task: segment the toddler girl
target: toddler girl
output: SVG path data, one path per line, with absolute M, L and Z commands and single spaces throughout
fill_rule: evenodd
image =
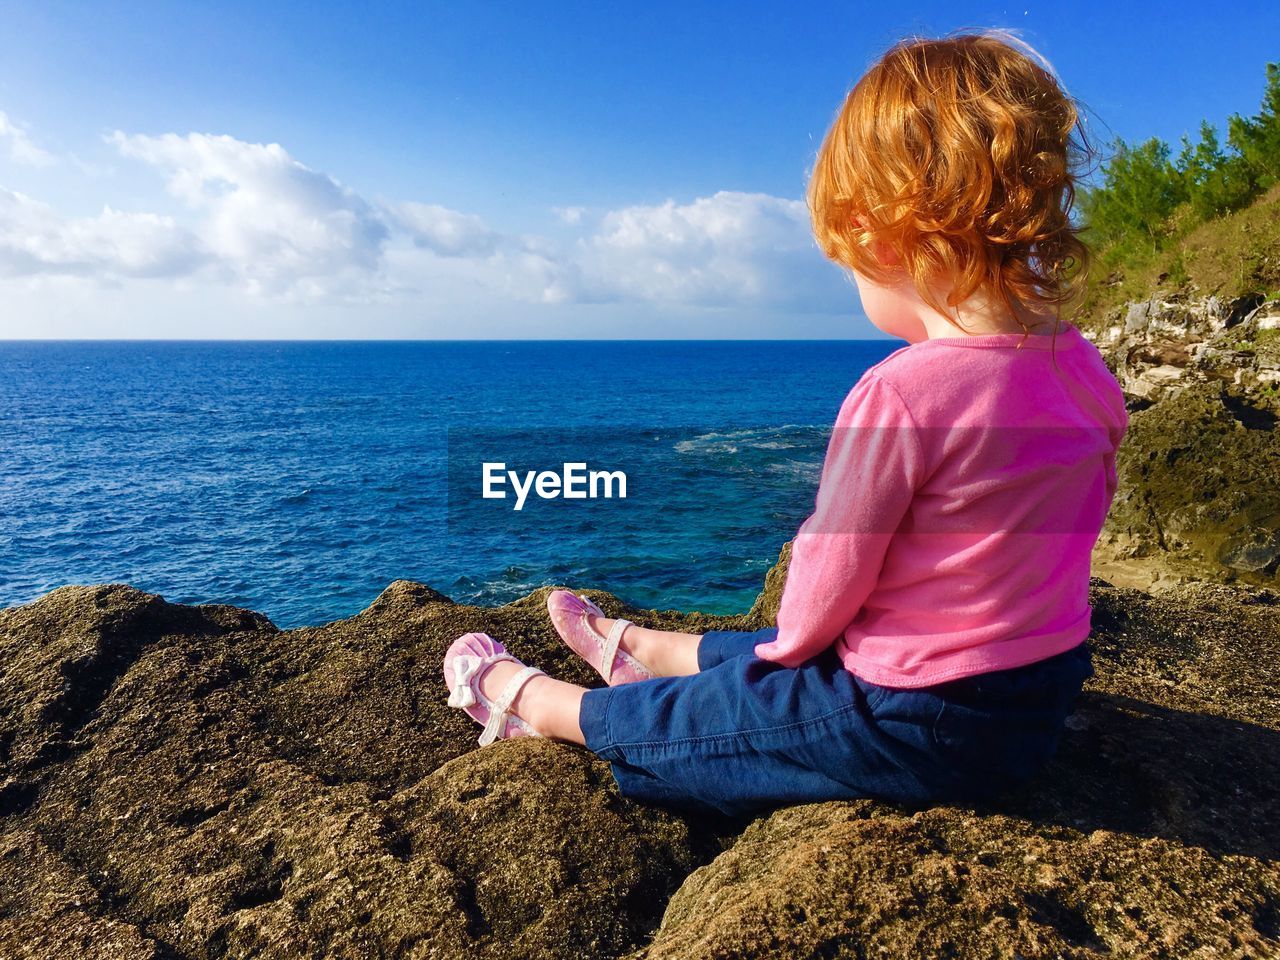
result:
M 1086 149 L 1073 105 L 1038 54 L 1006 34 L 988 33 L 902 42 L 882 57 L 851 91 L 819 151 L 808 194 L 815 234 L 824 253 L 853 272 L 866 314 L 876 326 L 908 343 L 862 375 L 838 411 L 813 511 L 795 538 L 776 629 L 691 635 L 638 628 L 563 590 L 549 595 L 549 613 L 563 640 L 595 666 L 609 685 L 591 690 L 555 680 L 517 661 L 485 634 L 461 636 L 444 658 L 451 703 L 485 724 L 482 745 L 497 737 L 539 735 L 582 744 L 609 761 L 623 795 L 673 806 L 739 813 L 789 803 L 867 796 L 914 804 L 981 798 L 1024 781 L 1050 757 L 1090 667 L 1089 557 L 1115 490 L 1115 452 L 1127 425 L 1122 393 L 1093 345 L 1059 316 L 1084 279 L 1087 254 L 1070 219 L 1076 161 Z

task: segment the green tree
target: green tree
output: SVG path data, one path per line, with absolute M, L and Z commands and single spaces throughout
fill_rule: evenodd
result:
M 1202 121 L 1199 141 L 1193 145 L 1188 137 L 1182 137 L 1182 151 L 1175 166 L 1182 180 L 1182 189 L 1198 222 L 1210 219 L 1246 206 L 1257 194 L 1256 184 L 1247 165 L 1239 155 L 1225 153 L 1220 146 L 1216 128 L 1206 121 Z
M 1268 63 L 1266 69 L 1267 83 L 1259 115 L 1249 118 L 1233 115 L 1228 124 L 1228 142 L 1243 160 L 1255 182 L 1254 189 L 1260 193 L 1280 181 L 1280 63 Z
M 1134 146 L 1118 138 L 1102 171 L 1102 183 L 1085 192 L 1080 209 L 1094 247 L 1104 260 L 1121 264 L 1158 252 L 1172 237 L 1185 233 L 1200 223 L 1244 207 L 1280 180 L 1280 62 L 1266 65 L 1266 85 L 1259 113 L 1248 118 L 1236 114 L 1229 117 L 1226 149 L 1221 143 L 1216 128 L 1206 121 L 1201 123 L 1199 139 L 1194 145 L 1185 135 L 1176 162 L 1170 159 L 1170 147 L 1156 137 Z
M 1142 241 L 1153 250 L 1157 248 L 1167 231 L 1167 221 L 1179 204 L 1186 200 L 1186 184 L 1170 159 L 1169 146 L 1155 137 L 1137 145 L 1131 145 L 1120 139 L 1115 140 L 1113 155 L 1104 168 L 1102 186 L 1087 193 L 1084 199 L 1083 213 L 1095 244 L 1102 246 L 1125 246 L 1136 241 Z

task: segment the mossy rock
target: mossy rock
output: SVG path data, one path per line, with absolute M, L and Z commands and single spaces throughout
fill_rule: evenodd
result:
M 1280 563 L 1280 434 L 1275 413 L 1228 385 L 1210 382 L 1194 384 L 1177 394 L 1131 414 L 1129 427 L 1116 461 L 1120 485 L 1107 520 L 1106 535 L 1143 546 L 1148 552 L 1183 559 L 1206 580 L 1235 579 L 1260 585 L 1276 584 Z
M 733 848 L 691 876 L 677 893 L 652 944 L 638 956 L 646 960 L 748 957 L 946 957 L 961 960 L 995 957 L 1043 958 L 1266 956 L 1277 947 L 1276 908 L 1280 901 L 1280 868 L 1254 858 L 1221 857 L 1197 848 L 1098 830 L 1049 829 L 1021 818 L 949 808 L 907 813 L 866 801 L 787 808 L 752 824 Z
M 558 640 L 545 617 L 546 590 L 493 610 L 461 606 L 422 585 L 398 581 L 361 615 L 315 628 L 280 631 L 257 614 L 228 607 L 181 607 L 124 586 L 63 588 L 29 605 L 0 612 L 0 803 L 0 956 L 43 958 L 403 957 L 1032 956 L 1263 956 L 1280 951 L 1276 824 L 1280 819 L 1280 596 L 1219 586 L 1163 598 L 1094 584 L 1096 676 L 1050 770 L 1023 791 L 987 808 L 906 810 L 869 802 L 807 805 L 737 821 L 690 818 L 621 798 L 607 765 L 581 748 L 526 738 L 476 749 L 476 726 L 447 707 L 439 662 L 446 644 L 461 632 L 483 629 L 557 676 L 599 682 Z M 750 616 L 727 618 L 636 610 L 594 591 L 603 608 L 655 626 L 692 630 L 759 627 L 772 616 L 768 596 Z M 786 581 L 784 562 L 770 574 L 775 587 Z

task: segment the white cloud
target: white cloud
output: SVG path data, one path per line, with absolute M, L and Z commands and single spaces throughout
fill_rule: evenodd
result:
M 491 230 L 480 217 L 451 210 L 439 205 L 414 202 L 407 202 L 388 209 L 389 220 L 412 238 L 415 245 L 445 257 L 487 256 L 493 253 L 501 240 L 500 235 Z
M 53 155 L 33 143 L 25 129 L 12 121 L 4 112 L 0 110 L 0 140 L 7 142 L 9 158 L 16 163 L 32 166 L 46 166 L 52 164 L 55 159 Z
M 574 225 L 580 224 L 586 211 L 585 207 L 577 206 L 570 206 L 566 207 L 553 207 L 552 210 L 561 221 L 567 224 Z
M 203 134 L 127 135 L 118 131 L 108 138 L 123 154 L 152 165 L 168 176 L 168 190 L 202 218 L 197 232 L 220 265 L 253 292 L 281 295 L 301 290 L 313 296 L 348 271 L 376 272 L 389 230 L 377 211 L 352 191 L 325 174 L 312 170 L 295 160 L 279 144 L 252 144 L 229 137 Z
M 95 218 L 61 219 L 50 207 L 19 193 L 0 188 L 0 274 L 23 276 L 42 274 L 92 276 L 109 281 L 124 277 L 156 277 L 185 273 L 199 266 L 206 259 L 198 240 L 171 218 L 150 214 L 128 214 L 107 207 Z
M 785 305 L 804 308 L 822 303 L 830 306 L 833 292 L 840 290 L 838 273 L 825 262 L 812 240 L 805 203 L 758 193 L 722 191 L 681 205 L 670 199 L 662 205 L 629 207 L 605 214 L 595 234 L 580 241 L 577 254 L 582 300 L 626 299 L 703 306 L 729 306 L 747 303 Z
M 305 166 L 278 144 L 249 143 L 227 136 L 194 133 L 151 136 L 116 131 L 104 139 L 122 156 L 158 172 L 178 206 L 174 216 L 104 207 L 96 217 L 68 218 L 30 197 L 0 188 L 0 276 L 81 278 L 113 285 L 130 278 L 168 279 L 184 286 L 173 297 L 192 296 L 194 282 L 271 301 L 317 304 L 396 303 L 410 307 L 465 302 L 504 304 L 656 304 L 668 308 L 748 308 L 795 311 L 848 309 L 850 290 L 813 244 L 804 202 L 763 194 L 724 191 L 686 203 L 623 207 L 596 217 L 579 205 L 554 208 L 561 221 L 573 229 L 568 239 L 504 233 L 476 215 L 418 201 L 372 203 L 328 174 Z M 11 146 L 28 142 L 0 113 L 0 132 Z

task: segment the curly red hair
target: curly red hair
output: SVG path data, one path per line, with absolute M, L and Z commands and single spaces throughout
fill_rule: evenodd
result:
M 1018 317 L 1017 306 L 1057 313 L 1080 292 L 1090 257 L 1069 214 L 1075 199 L 1078 162 L 1091 154 L 1074 102 L 1059 85 L 1045 59 L 1010 33 L 996 31 L 901 41 L 876 61 L 848 95 L 819 151 L 807 193 L 815 237 L 829 259 L 883 283 L 900 268 L 912 278 L 924 301 L 955 322 L 931 289 L 941 281 L 949 286 L 945 307 L 954 307 L 979 290 L 995 296 Z M 892 251 L 899 265 L 886 267 L 870 246 L 872 238 Z

